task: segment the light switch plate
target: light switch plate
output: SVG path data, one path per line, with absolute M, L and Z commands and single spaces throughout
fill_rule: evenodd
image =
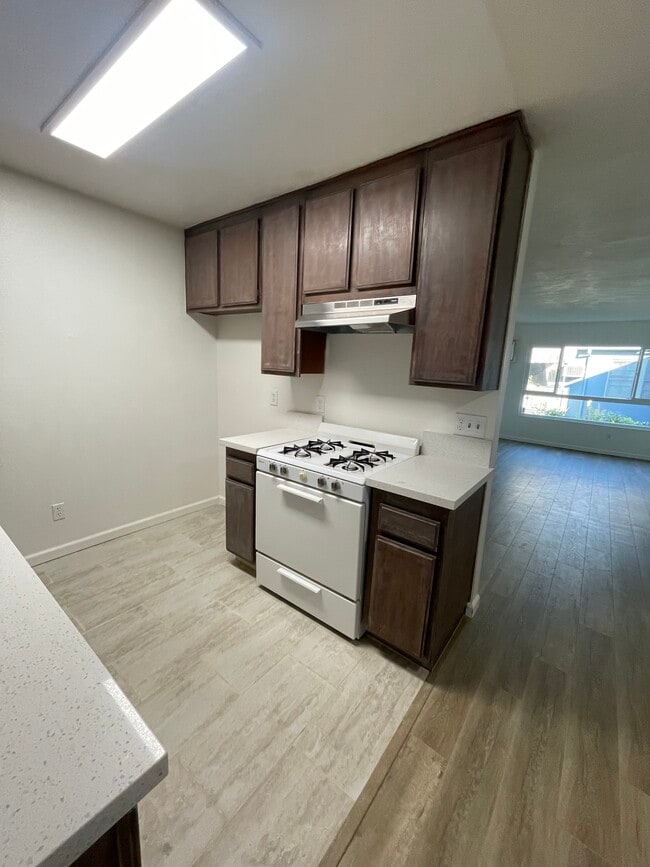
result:
M 478 438 L 484 438 L 487 421 L 487 417 L 469 414 L 457 413 L 456 433 L 463 436 Z
M 277 407 L 279 402 L 279 394 L 278 389 L 273 389 L 270 394 L 269 405 Z
M 315 397 L 314 404 L 314 410 L 316 413 L 323 414 L 325 413 L 325 397 L 320 395 Z

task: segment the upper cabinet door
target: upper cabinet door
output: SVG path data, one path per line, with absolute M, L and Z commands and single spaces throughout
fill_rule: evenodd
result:
M 217 232 L 214 230 L 191 236 L 185 238 L 186 288 L 186 306 L 187 310 L 218 307 L 218 261 Z
M 444 151 L 442 157 L 434 148 L 429 153 L 419 274 L 415 332 L 412 352 L 411 381 L 416 383 L 479 387 L 479 366 L 485 320 L 490 316 L 488 292 L 507 146 L 506 138 L 498 138 L 455 154 Z M 507 308 L 500 318 L 507 320 Z M 511 286 L 507 285 L 508 299 Z
M 262 371 L 293 374 L 296 368 L 296 334 L 298 261 L 300 208 L 297 203 L 267 212 L 262 219 L 261 266 L 261 278 L 263 305 L 262 326 Z
M 352 215 L 352 189 L 311 198 L 305 204 L 303 239 L 302 287 L 304 295 L 346 291 L 349 283 L 350 244 Z
M 359 290 L 409 285 L 414 282 L 414 269 L 417 223 L 420 167 L 414 166 L 360 185 L 356 193 L 353 244 L 352 287 Z
M 257 304 L 259 299 L 258 276 L 258 243 L 259 237 L 258 220 L 256 218 L 221 229 L 219 233 L 219 256 L 220 302 L 221 307 L 253 306 Z

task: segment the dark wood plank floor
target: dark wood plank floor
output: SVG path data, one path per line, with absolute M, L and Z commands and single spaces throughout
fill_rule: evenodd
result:
M 534 867 L 650 865 L 650 464 L 503 441 L 499 451 L 479 613 L 461 632 L 427 682 L 427 699 L 338 863 L 346 865 L 459 865 L 506 865 Z

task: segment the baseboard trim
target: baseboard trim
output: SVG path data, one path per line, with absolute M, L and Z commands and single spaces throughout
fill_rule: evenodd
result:
M 144 518 L 139 520 L 71 541 L 62 545 L 43 550 L 26 556 L 26 560 L 33 566 L 39 565 L 122 536 L 128 535 L 142 529 L 157 525 L 174 519 L 218 504 L 223 505 L 225 501 L 224 495 L 220 495 L 209 498 Z
M 603 449 L 591 448 L 587 446 L 574 446 L 536 438 L 531 438 L 501 434 L 500 439 L 509 441 L 518 442 L 560 449 L 597 454 L 607 456 L 619 457 L 636 460 L 649 461 L 650 459 L 647 455 L 617 451 L 613 449 L 607 450 Z
M 480 602 L 480 594 L 477 593 L 466 605 L 465 613 L 467 617 L 472 618 L 474 617 L 478 609 Z

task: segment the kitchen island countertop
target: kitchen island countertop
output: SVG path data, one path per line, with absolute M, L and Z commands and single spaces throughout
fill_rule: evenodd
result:
M 442 458 L 432 455 L 418 455 L 400 463 L 389 465 L 373 473 L 367 480 L 368 486 L 451 510 L 456 509 L 486 482 L 493 470 L 483 465 L 447 458 Z
M 167 775 L 168 755 L 76 628 L 4 531 L 0 528 L 0 761 L 0 778 L 2 782 L 2 822 L 0 826 L 0 866 L 13 867 L 20 865 L 69 865 L 117 822 Z

